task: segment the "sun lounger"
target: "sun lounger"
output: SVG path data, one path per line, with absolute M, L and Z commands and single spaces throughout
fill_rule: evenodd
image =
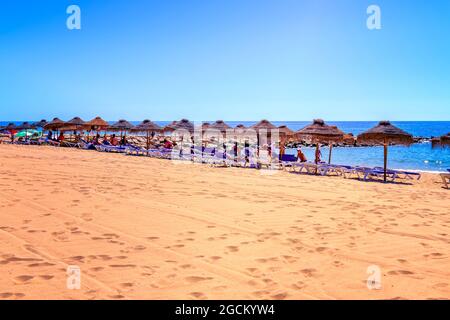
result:
M 280 165 L 282 169 L 285 169 L 292 168 L 294 165 L 298 160 L 296 156 L 294 155 L 286 155 L 286 154 L 282 156 L 280 160 Z
M 260 168 L 264 167 L 269 168 L 272 166 L 272 161 L 271 156 L 270 156 L 268 151 L 266 150 L 260 150 L 259 153 L 257 160 L 257 167 Z
M 421 174 L 417 172 L 414 172 L 402 170 L 398 170 L 388 169 L 387 172 L 389 174 L 392 176 L 396 176 L 395 177 L 394 181 L 396 178 L 403 179 L 411 179 L 411 180 L 415 179 L 420 180 L 421 176 Z M 374 170 L 381 171 L 384 173 L 384 168 L 379 167 L 375 167 Z
M 61 141 L 60 144 L 61 147 L 74 148 L 81 148 L 81 144 L 79 143 L 72 142 L 66 141 Z
M 450 173 L 441 173 L 440 175 L 445 187 L 445 188 L 449 189 L 450 183 Z
M 356 167 L 345 165 L 333 165 L 335 168 L 336 172 L 340 173 L 338 174 L 345 178 L 349 178 L 353 176 L 359 177 L 358 176 L 358 174 L 355 168 Z
M 304 173 L 311 174 L 317 174 L 318 172 L 318 168 L 319 168 L 317 164 L 310 162 L 298 162 L 294 164 L 293 165 L 293 171 L 299 173 L 306 172 Z

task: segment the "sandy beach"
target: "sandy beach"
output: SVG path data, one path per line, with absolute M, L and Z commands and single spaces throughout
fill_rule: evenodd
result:
M 0 299 L 429 299 L 450 298 L 450 192 L 442 188 L 439 176 L 425 173 L 421 180 L 405 184 L 387 184 L 332 177 L 301 175 L 284 172 L 268 175 L 257 170 L 233 168 L 214 168 L 204 165 L 51 147 L 0 145 L 0 273 Z M 81 268 L 81 289 L 68 290 L 66 270 L 70 264 Z M 380 290 L 368 290 L 366 283 L 370 264 L 379 266 L 382 274 Z

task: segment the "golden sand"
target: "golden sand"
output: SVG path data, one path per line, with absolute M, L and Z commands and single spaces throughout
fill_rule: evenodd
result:
M 263 174 L 257 170 L 233 168 L 212 168 L 204 165 L 60 148 L 0 145 L 0 298 L 7 299 L 232 299 L 333 299 L 450 298 L 450 192 L 442 188 L 439 176 L 428 174 L 410 184 L 387 184 L 332 177 L 322 177 L 279 172 L 273 175 Z M 367 269 L 371 264 L 381 268 L 381 290 L 369 290 L 366 283 Z M 81 290 L 68 290 L 66 270 L 70 264 L 81 268 Z

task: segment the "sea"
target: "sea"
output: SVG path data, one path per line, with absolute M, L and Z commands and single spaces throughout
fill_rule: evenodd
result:
M 432 148 L 430 142 L 424 142 L 411 145 L 410 147 L 400 146 L 390 146 L 388 156 L 388 167 L 394 169 L 398 169 L 428 172 L 446 172 L 450 167 L 450 147 L 442 148 Z M 334 147 L 332 153 L 332 163 L 337 164 L 367 166 L 383 166 L 383 147 L 374 146 L 376 147 Z M 428 138 L 441 136 L 450 132 L 450 121 L 394 121 L 391 123 L 416 137 L 421 137 Z M 370 121 L 329 121 L 327 124 L 336 126 L 346 133 L 353 133 L 355 136 L 364 131 L 375 126 L 378 122 Z M 272 121 L 273 124 L 277 126 L 285 125 L 294 131 L 298 130 L 311 123 L 310 121 Z M 224 121 L 229 125 L 233 127 L 239 124 L 243 124 L 247 127 L 257 123 L 257 121 Z M 303 151 L 308 159 L 314 159 L 314 148 L 303 147 Z M 328 159 L 329 147 L 322 147 L 322 156 L 324 160 Z M 0 121 L 0 126 L 4 126 L 11 122 L 19 124 L 24 121 Z M 165 126 L 172 121 L 155 121 L 159 126 Z M 290 149 L 287 153 L 295 154 L 296 150 Z M 129 121 L 134 124 L 138 124 L 141 121 Z M 213 123 L 216 121 L 203 121 Z

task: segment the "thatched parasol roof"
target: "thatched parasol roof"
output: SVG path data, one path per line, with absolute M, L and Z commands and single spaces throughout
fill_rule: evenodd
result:
M 206 130 L 211 127 L 211 124 L 208 122 L 204 122 L 206 123 L 202 123 L 201 126 L 200 125 L 202 131 Z
M 173 131 L 176 129 L 172 128 L 176 125 L 177 121 L 173 121 L 169 124 L 167 125 L 162 129 L 165 131 Z
M 44 128 L 44 127 L 48 122 L 44 119 L 43 119 L 38 122 L 33 123 L 33 124 L 35 127 Z
M 97 116 L 97 117 L 88 122 L 85 123 L 85 127 L 87 127 L 94 130 L 103 130 L 108 128 L 109 127 L 109 123 L 102 119 L 101 117 Z
M 217 120 L 214 124 L 210 125 L 209 128 L 218 130 L 222 132 L 226 132 L 228 130 L 232 128 L 222 120 Z
M 66 122 L 65 122 L 63 126 L 58 129 L 61 131 L 75 131 L 83 129 L 85 126 L 86 122 L 82 120 L 82 119 L 78 117 L 74 117 L 74 118 Z
M 24 122 L 20 125 L 16 126 L 15 130 L 29 130 L 37 128 L 28 122 Z
M 380 121 L 378 125 L 358 135 L 358 142 L 369 143 L 378 143 L 386 141 L 387 143 L 391 143 L 408 145 L 413 143 L 413 136 L 406 132 L 394 126 L 388 121 Z
M 290 129 L 290 128 L 285 125 L 281 125 L 283 126 L 279 126 L 278 128 L 280 135 L 288 136 L 292 136 L 294 133 L 294 131 Z
M 158 132 L 162 131 L 162 128 L 158 125 L 151 121 L 147 119 L 146 119 L 138 125 L 132 128 L 131 131 L 138 132 Z
M 330 142 L 341 141 L 344 136 L 344 132 L 339 129 L 335 126 L 331 126 L 326 124 L 322 119 L 315 119 L 312 124 L 306 126 L 295 133 L 296 137 L 302 140 L 310 140 L 316 142 Z
M 123 119 L 122 119 L 117 122 L 113 124 L 109 127 L 109 130 L 114 131 L 125 131 L 130 130 L 134 128 L 134 125 L 127 121 Z
M 176 121 L 166 127 L 167 129 L 172 130 L 186 130 L 190 132 L 190 133 L 194 132 L 194 124 L 188 120 L 187 119 L 183 119 L 179 121 Z
M 74 117 L 74 118 L 70 120 L 65 123 L 66 127 L 68 125 L 79 127 L 83 126 L 87 123 L 84 121 L 79 117 Z
M 343 140 L 344 143 L 347 144 L 353 145 L 356 141 L 356 139 L 353 134 L 354 133 L 348 133 L 344 135 Z
M 66 123 L 62 120 L 58 118 L 54 118 L 51 122 L 46 124 L 44 127 L 45 130 L 55 130 L 60 128 L 64 126 L 65 124 Z
M 233 130 L 234 132 L 235 137 L 236 136 L 245 136 L 248 128 L 242 124 L 237 125 Z
M 265 120 L 262 120 L 249 128 L 257 131 L 262 130 L 266 130 L 268 131 L 273 129 L 277 129 L 278 128 L 267 120 L 263 119 Z

